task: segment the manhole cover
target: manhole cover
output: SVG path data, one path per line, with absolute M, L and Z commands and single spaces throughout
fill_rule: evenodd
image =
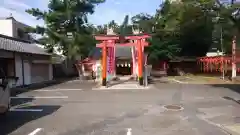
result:
M 183 110 L 183 107 L 176 105 L 164 105 L 166 106 L 162 106 L 167 110 L 175 111 L 179 111 Z

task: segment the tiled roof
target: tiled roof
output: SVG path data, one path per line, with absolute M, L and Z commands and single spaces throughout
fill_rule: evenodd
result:
M 121 46 L 117 45 L 116 48 L 116 57 L 120 57 L 121 59 L 121 57 L 126 58 L 131 58 L 132 57 L 131 48 L 130 46 Z
M 21 40 L 6 36 L 2 35 L 0 35 L 0 49 L 10 51 L 24 53 L 36 54 L 45 55 L 50 55 L 50 54 L 46 52 L 46 50 L 37 46 L 36 44 Z
M 123 57 L 124 58 L 131 58 L 132 56 L 131 51 L 131 47 L 127 46 L 122 46 L 116 45 L 116 57 L 119 58 Z M 90 55 L 90 57 L 95 58 L 93 59 L 98 59 L 102 56 L 101 49 L 102 48 L 96 48 L 98 47 L 94 48 Z

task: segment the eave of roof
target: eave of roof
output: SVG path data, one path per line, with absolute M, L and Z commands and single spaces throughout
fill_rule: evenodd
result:
M 52 55 L 48 53 L 47 53 L 45 49 L 39 47 L 35 44 L 30 42 L 19 39 L 18 39 L 11 37 L 3 35 L 0 34 L 0 49 L 3 50 L 11 51 L 15 52 L 26 53 L 32 54 L 47 55 Z

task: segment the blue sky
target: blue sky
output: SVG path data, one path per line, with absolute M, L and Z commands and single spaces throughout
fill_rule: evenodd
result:
M 90 16 L 90 21 L 102 24 L 108 22 L 112 20 L 114 20 L 119 23 L 121 23 L 126 15 L 134 16 L 135 15 L 142 12 L 145 13 L 154 14 L 156 10 L 159 6 L 161 4 L 161 0 L 106 0 L 106 2 L 97 6 L 94 15 Z
M 159 6 L 161 4 L 162 0 L 152 0 L 149 2 L 150 0 L 106 0 L 106 2 L 97 6 L 96 7 L 95 12 L 94 14 L 89 16 L 89 22 L 95 24 L 103 24 L 108 22 L 112 20 L 114 20 L 120 24 L 123 20 L 125 15 L 128 15 L 133 16 L 139 13 L 144 12 L 142 13 L 154 14 L 156 10 Z M 43 10 L 47 9 L 48 0 L 0 0 L 0 17 L 6 17 L 12 14 L 15 19 L 19 21 L 27 24 L 32 26 L 37 25 L 43 25 L 43 21 L 38 21 L 33 17 L 25 13 L 25 9 L 34 8 L 39 8 Z

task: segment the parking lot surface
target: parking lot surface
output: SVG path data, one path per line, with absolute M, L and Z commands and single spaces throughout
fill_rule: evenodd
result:
M 217 135 L 223 135 L 236 134 L 239 132 L 237 127 L 240 122 L 240 112 L 239 105 L 240 96 L 238 92 L 239 86 L 235 85 L 199 85 L 179 84 L 157 83 L 149 89 L 122 89 L 94 90 L 95 86 L 91 83 L 87 82 L 71 81 L 69 82 L 31 91 L 21 93 L 12 97 L 12 107 L 9 113 L 0 119 L 0 134 L 3 135 L 90 135 L 174 135 L 208 135 L 212 134 Z M 175 105 L 169 108 L 166 105 Z

